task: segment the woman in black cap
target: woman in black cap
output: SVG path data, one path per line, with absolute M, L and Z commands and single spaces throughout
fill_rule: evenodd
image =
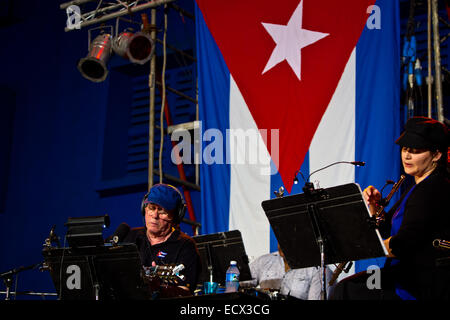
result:
M 358 299 L 367 300 L 372 299 L 383 300 L 450 299 L 450 264 L 439 264 L 439 259 L 450 256 L 450 251 L 439 250 L 433 247 L 433 240 L 437 239 L 450 240 L 450 212 L 449 207 L 450 187 L 447 166 L 447 152 L 449 144 L 448 130 L 445 125 L 433 119 L 422 117 L 413 117 L 406 122 L 405 130 L 396 142 L 401 148 L 401 156 L 403 168 L 406 173 L 414 178 L 414 182 L 402 195 L 399 201 L 386 214 L 386 223 L 380 229 L 388 255 L 385 266 L 380 270 L 381 286 L 375 287 L 368 285 L 368 280 L 371 274 L 365 272 L 359 273 L 338 283 L 332 295 L 332 299 Z M 376 211 L 382 194 L 371 185 L 364 190 L 363 194 L 369 206 L 372 216 Z

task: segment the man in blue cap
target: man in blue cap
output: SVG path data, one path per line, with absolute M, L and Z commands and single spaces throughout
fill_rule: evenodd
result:
M 200 266 L 200 257 L 195 242 L 191 237 L 179 230 L 178 226 L 184 216 L 185 204 L 182 195 L 175 187 L 165 184 L 155 184 L 144 197 L 141 206 L 141 212 L 144 218 L 145 227 L 135 228 L 131 229 L 122 242 L 129 242 L 137 244 L 143 267 L 172 264 L 178 265 L 183 264 L 185 269 L 180 273 L 184 276 L 184 280 L 179 279 L 179 284 L 177 288 L 184 290 L 172 290 L 172 296 L 187 295 L 193 292 L 196 286 Z
M 145 218 L 145 223 L 147 230 L 147 237 L 151 245 L 154 245 L 165 242 L 175 230 L 175 226 L 180 222 L 184 213 L 184 207 L 179 191 L 172 186 L 164 184 L 157 184 L 151 188 L 149 193 L 144 197 L 143 204 L 143 214 Z

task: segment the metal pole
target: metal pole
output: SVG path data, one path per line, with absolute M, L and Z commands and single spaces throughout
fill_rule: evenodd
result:
M 201 189 L 199 185 L 194 183 L 189 182 L 185 180 L 183 180 L 179 178 L 166 173 L 163 173 L 163 178 L 167 180 L 171 181 L 177 184 L 180 184 L 184 186 L 193 190 L 200 191 L 201 191 Z M 160 173 L 159 170 L 155 169 L 153 171 L 154 174 L 159 176 Z
M 432 0 L 432 6 L 433 40 L 434 55 L 435 69 L 435 92 L 437 104 L 437 120 L 443 122 L 444 120 L 443 106 L 442 89 L 441 63 L 440 48 L 439 20 L 438 15 L 438 0 Z
M 75 1 L 71 1 L 61 4 L 60 5 L 60 9 L 65 9 L 72 5 L 78 5 L 78 6 L 86 3 L 96 1 L 94 0 L 73 0 Z
M 182 50 L 179 49 L 171 45 L 166 43 L 166 47 L 172 50 L 189 59 L 195 62 L 196 60 L 196 58 Z M 159 39 L 156 39 L 157 42 L 161 44 L 163 44 L 163 41 Z
M 80 27 L 81 28 L 95 24 L 103 22 L 122 16 L 134 13 L 150 8 L 154 8 L 163 4 L 167 4 L 176 0 L 156 0 L 151 2 L 131 7 L 128 7 L 128 10 L 121 10 L 118 12 L 107 14 L 99 18 L 94 19 L 81 22 Z M 67 27 L 65 29 L 66 32 L 74 30 Z
M 197 103 L 196 99 L 193 98 L 187 95 L 182 92 L 167 86 L 166 87 L 167 91 L 169 91 L 181 97 L 194 103 Z M 156 84 L 161 87 L 162 87 L 162 82 L 160 81 L 156 81 Z
M 199 167 L 200 162 L 200 157 L 202 156 L 200 151 L 201 149 L 201 143 L 202 139 L 201 134 L 202 134 L 201 129 L 202 128 L 199 124 L 199 129 L 195 130 L 194 131 L 194 143 L 195 171 L 195 182 L 198 186 L 200 182 L 200 170 L 199 172 L 200 166 Z M 199 117 L 198 90 L 198 79 L 196 79 L 196 119 L 197 123 L 199 121 Z M 195 147 L 198 146 L 197 148 Z
M 427 87 L 428 97 L 428 117 L 431 118 L 432 116 L 432 83 L 433 81 L 431 73 L 432 54 L 431 47 L 431 0 L 427 0 L 428 12 L 427 33 L 427 37 L 428 67 Z
M 57 296 L 57 293 L 36 292 L 30 291 L 18 292 L 12 291 L 8 293 L 8 291 L 0 291 L 0 294 L 8 294 L 16 296 L 18 295 L 22 295 L 39 296 L 43 296 L 41 297 L 48 296 Z
M 156 81 L 156 53 L 151 57 L 150 66 L 150 74 L 149 79 L 150 95 L 149 118 L 149 137 L 148 164 L 148 192 L 153 185 L 153 179 L 154 157 L 154 141 L 155 119 L 155 103 Z M 156 9 L 151 9 L 151 24 L 152 28 L 150 36 L 153 41 L 156 41 Z

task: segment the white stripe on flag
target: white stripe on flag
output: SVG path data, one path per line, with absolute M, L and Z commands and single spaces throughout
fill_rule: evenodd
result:
M 356 69 L 355 48 L 348 61 L 334 94 L 320 123 L 312 140 L 309 151 L 310 173 L 316 170 L 338 161 L 354 161 L 355 153 L 355 93 Z M 346 164 L 339 164 L 318 172 L 311 176 L 311 182 L 318 182 L 320 187 L 325 188 L 339 185 L 347 183 L 354 182 L 355 176 L 354 166 Z
M 309 150 L 310 160 L 310 173 L 316 170 L 338 161 L 354 161 L 355 155 L 355 99 L 356 89 L 356 50 L 354 49 L 349 59 L 333 96 L 314 136 Z M 339 164 L 318 172 L 313 175 L 310 180 L 317 187 L 317 182 L 322 189 L 355 181 L 355 171 L 354 166 L 346 164 Z M 355 273 L 354 262 L 348 273 L 341 273 L 336 283 L 346 277 Z M 335 265 L 329 265 L 330 269 L 334 271 Z
M 230 171 L 230 203 L 229 230 L 240 230 L 242 235 L 246 252 L 250 260 L 264 254 L 269 253 L 270 247 L 270 226 L 260 203 L 270 198 L 270 175 L 264 174 L 270 166 L 270 156 L 257 128 L 256 124 L 234 80 L 230 74 L 230 131 L 237 135 L 244 134 L 247 139 L 238 139 L 232 134 L 227 136 L 230 149 L 229 157 L 231 158 Z

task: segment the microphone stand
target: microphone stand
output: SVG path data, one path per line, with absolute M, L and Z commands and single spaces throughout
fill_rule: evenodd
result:
M 44 263 L 42 262 L 37 263 L 39 264 L 35 264 L 23 267 L 23 266 L 6 271 L 7 272 L 0 273 L 0 278 L 2 278 L 4 282 L 6 287 L 6 291 L 5 293 L 6 295 L 5 300 L 10 300 L 10 296 L 13 279 L 14 275 L 15 275 L 23 271 L 28 270 L 34 269 L 38 267 Z
M 307 206 L 307 210 L 312 226 L 315 238 L 317 243 L 319 247 L 320 254 L 321 282 L 321 300 L 327 300 L 326 275 L 326 267 L 325 263 L 326 251 L 326 236 L 322 226 L 319 221 L 317 208 L 315 204 L 312 203 Z M 314 184 L 310 182 L 306 182 L 303 188 L 304 193 L 308 198 L 315 199 L 319 198 L 326 197 L 326 193 L 324 189 L 321 188 L 317 189 L 314 188 Z

